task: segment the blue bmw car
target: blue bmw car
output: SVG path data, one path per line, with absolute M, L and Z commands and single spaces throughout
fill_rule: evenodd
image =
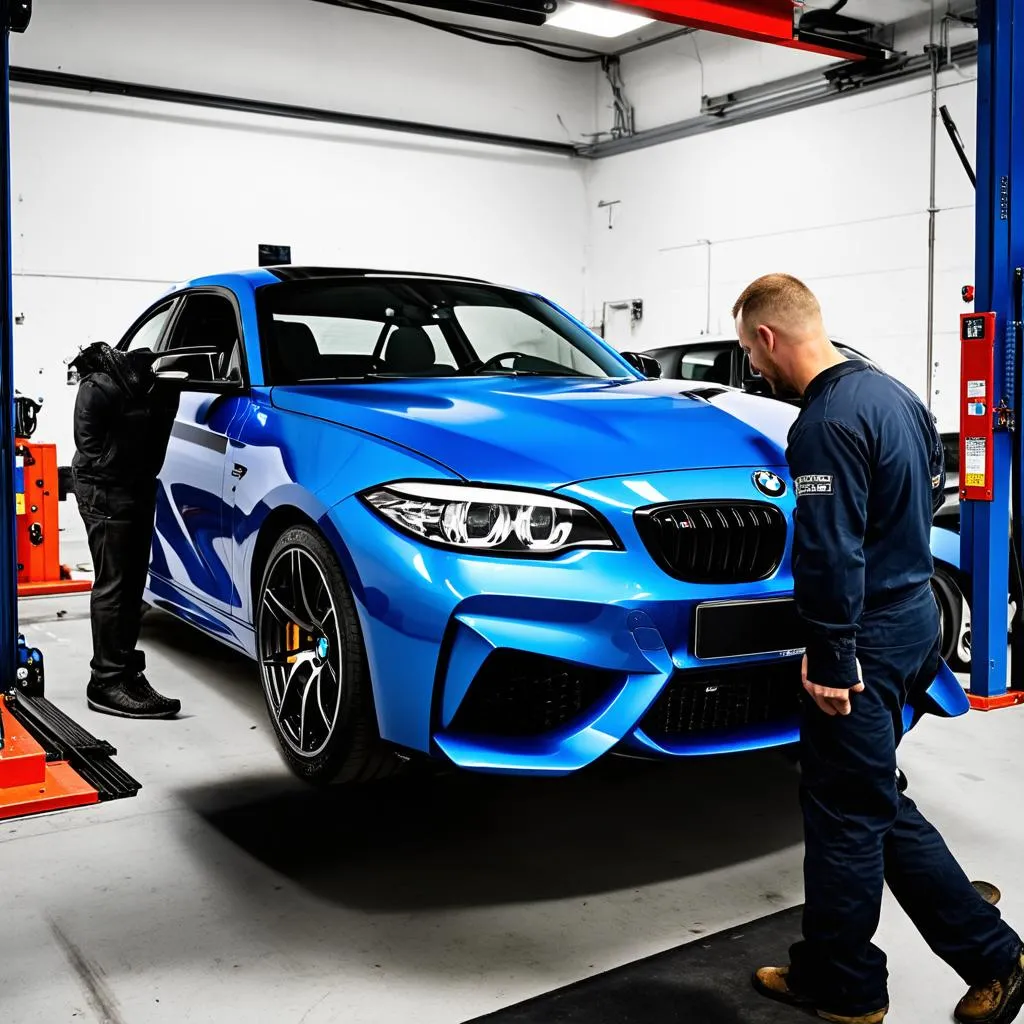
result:
M 367 779 L 400 754 L 419 752 L 471 770 L 539 775 L 569 774 L 612 752 L 667 757 L 740 751 L 794 742 L 800 689 L 801 628 L 793 603 L 790 558 L 794 497 L 783 455 L 792 408 L 727 387 L 647 378 L 642 358 L 617 353 L 571 316 L 541 296 L 468 278 L 286 266 L 206 278 L 173 289 L 138 318 L 118 346 L 153 348 L 158 372 L 178 377 L 184 389 L 161 479 L 147 600 L 255 659 L 275 734 L 290 768 L 310 782 Z M 962 689 L 939 677 L 935 707 L 954 714 L 967 707 Z

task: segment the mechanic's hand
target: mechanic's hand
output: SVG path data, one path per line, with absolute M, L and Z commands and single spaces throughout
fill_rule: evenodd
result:
M 807 676 L 807 658 L 805 654 L 802 663 L 802 679 L 804 688 L 823 712 L 831 716 L 839 715 L 846 716 L 850 714 L 852 709 L 850 695 L 863 692 L 865 688 L 860 664 L 857 660 L 858 684 L 851 688 L 845 689 L 825 687 L 811 682 Z

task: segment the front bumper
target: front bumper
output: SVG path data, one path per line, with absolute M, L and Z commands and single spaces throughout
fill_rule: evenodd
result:
M 616 747 L 650 755 L 694 755 L 787 744 L 797 739 L 796 704 L 800 688 L 799 657 L 793 653 L 700 662 L 692 653 L 693 613 L 698 604 L 708 601 L 785 597 L 792 593 L 788 541 L 780 568 L 767 580 L 738 584 L 697 584 L 678 581 L 657 566 L 635 530 L 634 509 L 664 501 L 757 499 L 750 468 L 669 473 L 576 485 L 563 492 L 597 509 L 612 525 L 627 550 L 574 552 L 548 562 L 465 555 L 423 545 L 383 523 L 356 498 L 341 502 L 330 514 L 350 556 L 349 569 L 366 642 L 380 730 L 384 739 L 408 748 L 439 754 L 468 769 L 561 775 L 579 769 Z M 793 501 L 789 493 L 774 502 L 791 521 Z

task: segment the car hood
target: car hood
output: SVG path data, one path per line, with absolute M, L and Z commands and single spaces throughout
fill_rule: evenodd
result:
M 349 427 L 391 441 L 436 461 L 467 480 L 551 489 L 586 480 L 689 469 L 784 466 L 785 438 L 796 411 L 783 403 L 752 397 L 732 389 L 689 387 L 686 382 L 475 377 L 424 379 L 272 388 L 271 399 L 276 408 Z

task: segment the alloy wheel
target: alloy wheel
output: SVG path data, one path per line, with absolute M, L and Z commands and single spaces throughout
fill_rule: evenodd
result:
M 299 757 L 314 758 L 326 748 L 340 719 L 344 683 L 340 625 L 335 601 L 323 570 L 312 554 L 296 546 L 280 551 L 267 573 L 260 601 L 259 655 L 262 679 L 271 713 L 276 718 L 283 739 Z

